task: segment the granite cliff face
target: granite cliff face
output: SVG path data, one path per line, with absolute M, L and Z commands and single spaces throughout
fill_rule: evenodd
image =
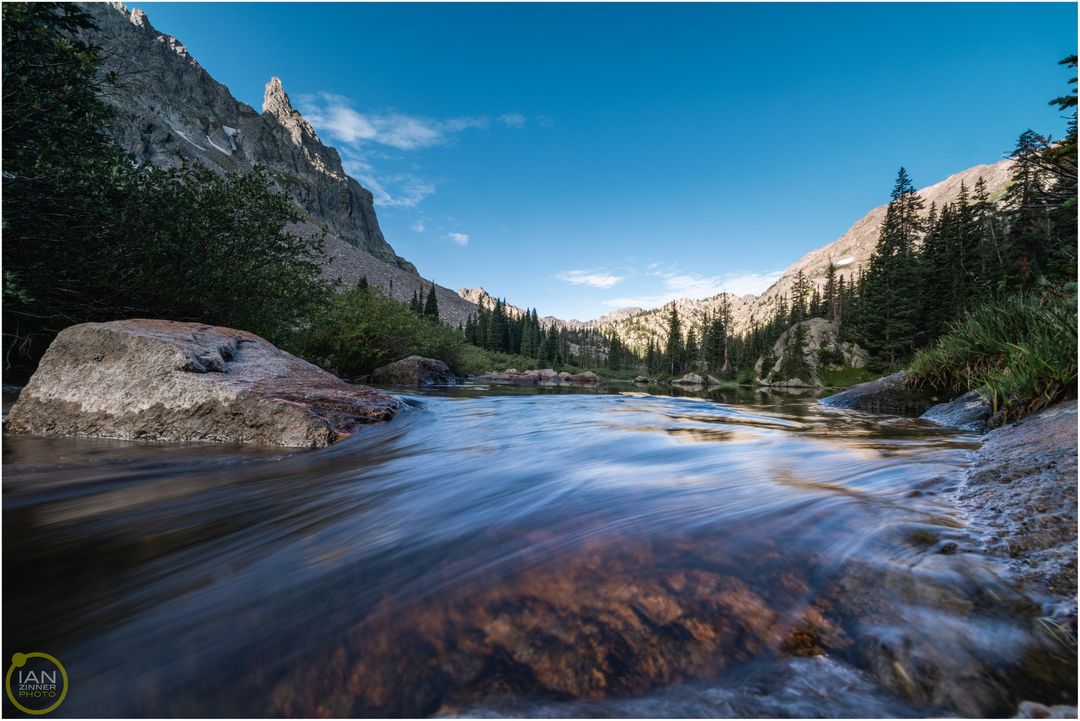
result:
M 415 274 L 415 266 L 397 255 L 382 235 L 374 208 L 372 194 L 344 172 L 338 151 L 322 143 L 312 127 L 293 107 L 278 77 L 266 84 L 262 113 L 234 98 L 227 87 L 213 79 L 178 39 L 161 33 L 152 26 L 143 10 L 129 11 L 120 3 L 85 3 L 80 6 L 91 15 L 98 27 L 87 39 L 103 49 L 104 69 L 117 72 L 119 83 L 105 88 L 105 99 L 114 109 L 114 121 L 108 131 L 133 158 L 167 168 L 179 164 L 179 157 L 192 159 L 222 170 L 250 170 L 256 162 L 272 170 L 279 183 L 305 212 L 312 227 L 324 229 L 348 244 L 398 268 Z

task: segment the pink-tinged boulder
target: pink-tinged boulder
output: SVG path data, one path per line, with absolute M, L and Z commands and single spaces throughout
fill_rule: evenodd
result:
M 398 398 L 367 387 L 349 384 L 249 332 L 210 325 L 159 320 L 137 319 L 75 325 L 58 334 L 8 416 L 6 432 L 164 441 L 209 441 L 239 443 L 260 443 L 291 447 L 322 447 L 347 437 L 365 425 L 390 419 L 405 405 Z

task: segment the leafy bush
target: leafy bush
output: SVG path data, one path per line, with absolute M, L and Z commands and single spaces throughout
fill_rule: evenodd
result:
M 1001 421 L 1012 420 L 1037 411 L 1060 399 L 1076 396 L 1077 387 L 1077 291 L 1074 284 L 1063 293 L 1048 293 L 1041 296 L 1017 296 L 984 305 L 957 324 L 933 346 L 918 353 L 907 370 L 909 384 L 955 393 L 977 390 L 991 402 Z
M 541 368 L 542 364 L 539 360 L 518 354 L 510 354 L 486 350 L 470 344 L 466 344 L 461 347 L 451 366 L 462 375 L 472 374 L 477 375 L 514 368 L 522 371 Z
M 171 171 L 145 167 L 136 175 L 138 207 L 125 213 L 125 227 L 135 231 L 118 236 L 113 249 L 119 260 L 106 275 L 109 287 L 121 289 L 138 312 L 166 318 L 198 320 L 247 329 L 277 342 L 324 300 L 329 289 L 320 281 L 322 237 L 304 238 L 286 231 L 287 224 L 301 220 L 300 212 L 284 192 L 275 191 L 270 173 L 260 166 L 247 173 L 218 174 L 202 164 L 188 163 Z
M 408 305 L 389 298 L 376 287 L 358 287 L 327 297 L 326 305 L 313 314 L 309 320 L 285 345 L 290 350 L 345 377 L 354 377 L 370 373 L 376 368 L 411 355 L 421 355 L 442 360 L 457 372 L 462 372 L 462 359 L 459 355 L 465 344 L 462 332 L 416 314 Z

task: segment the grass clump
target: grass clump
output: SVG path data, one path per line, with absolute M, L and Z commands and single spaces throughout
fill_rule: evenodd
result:
M 819 366 L 818 371 L 818 376 L 823 386 L 831 388 L 845 388 L 876 379 L 882 375 L 865 367 L 859 368 L 851 366 L 846 366 L 836 369 Z
M 955 325 L 932 346 L 919 352 L 907 370 L 908 384 L 955 394 L 976 390 L 992 404 L 997 422 L 1015 420 L 1040 410 L 1059 400 L 1075 396 L 1077 383 L 1077 291 L 1074 285 L 1063 292 L 1018 296 L 986 304 Z

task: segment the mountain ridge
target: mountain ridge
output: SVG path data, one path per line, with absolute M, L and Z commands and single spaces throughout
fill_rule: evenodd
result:
M 320 141 L 312 126 L 292 107 L 278 77 L 272 78 L 265 89 L 263 113 L 236 99 L 227 87 L 213 78 L 178 39 L 155 29 L 144 11 L 137 8 L 129 12 L 123 3 L 78 3 L 98 27 L 85 32 L 86 39 L 102 49 L 102 71 L 116 73 L 117 83 L 104 85 L 101 96 L 114 112 L 108 132 L 134 160 L 162 167 L 176 167 L 182 159 L 195 160 L 221 172 L 250 170 L 256 163 L 265 166 L 313 223 L 377 258 L 409 272 L 417 272 L 411 263 L 397 255 L 381 233 L 371 193 L 345 172 L 338 151 Z

